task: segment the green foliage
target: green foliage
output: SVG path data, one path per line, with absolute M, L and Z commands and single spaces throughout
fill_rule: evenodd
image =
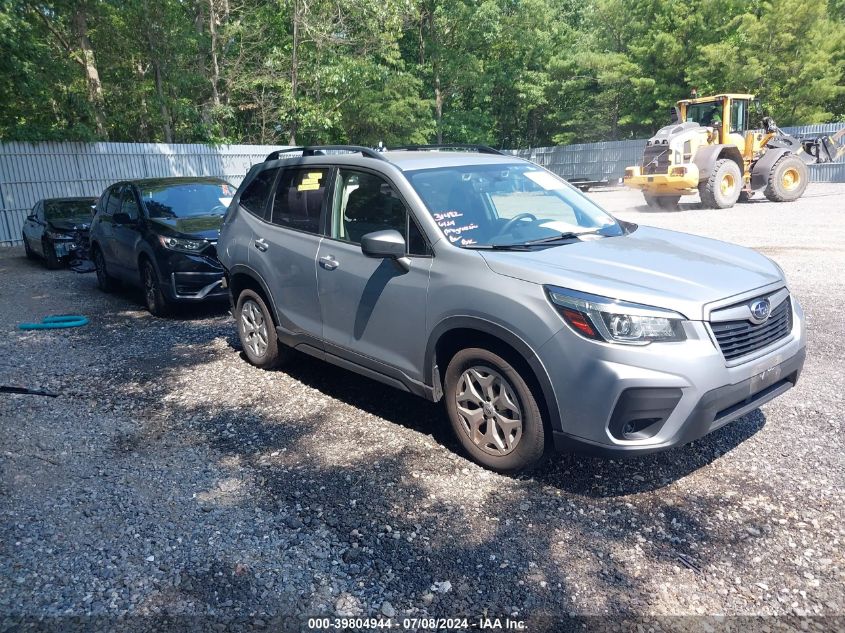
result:
M 270 143 L 274 144 L 340 142 L 367 143 L 481 142 L 497 146 L 519 147 L 644 137 L 665 123 L 669 106 L 696 87 L 700 94 L 745 91 L 757 94 L 781 125 L 845 119 L 845 0 L 787 0 L 353 0 L 81 0 L 0 0 L 0 139 Z

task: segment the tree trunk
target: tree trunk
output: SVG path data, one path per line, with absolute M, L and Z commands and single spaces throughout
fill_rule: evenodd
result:
M 209 6 L 209 29 L 211 40 L 211 74 L 212 102 L 214 106 L 220 106 L 220 97 L 218 89 L 220 76 L 220 72 L 218 56 L 218 42 L 217 25 L 218 15 L 215 6 L 215 0 L 208 0 Z
M 104 110 L 104 103 L 103 92 L 92 44 L 88 36 L 86 7 L 83 3 L 78 3 L 72 22 L 74 33 L 82 53 L 82 64 L 85 72 L 89 101 L 94 112 L 97 134 L 101 139 L 108 140 L 108 135 Z
M 162 75 L 160 67 L 157 60 L 153 59 L 152 64 L 154 76 L 156 92 L 159 103 L 160 111 L 163 122 L 163 130 L 166 143 L 173 143 L 174 141 L 171 123 L 171 119 L 169 111 L 166 104 L 163 86 Z
M 300 4 L 299 0 L 294 0 L 293 25 L 293 36 L 290 77 L 291 87 L 291 108 L 290 127 L 288 140 L 290 145 L 296 145 L 297 126 L 297 103 L 298 81 L 298 58 L 299 36 L 300 10 Z

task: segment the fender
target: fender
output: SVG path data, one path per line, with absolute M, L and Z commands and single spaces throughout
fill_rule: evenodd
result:
M 699 168 L 699 182 L 707 181 L 712 173 L 714 164 L 720 157 L 729 158 L 738 164 L 742 173 L 744 170 L 742 156 L 737 148 L 733 145 L 720 144 L 702 147 L 697 150 L 693 159 L 694 164 Z
M 433 400 L 438 400 L 443 396 L 439 383 L 441 374 L 436 362 L 436 346 L 442 336 L 452 330 L 459 329 L 473 329 L 498 338 L 516 350 L 528 364 L 537 378 L 550 419 L 551 428 L 555 431 L 562 431 L 562 420 L 553 386 L 545 367 L 532 349 L 522 338 L 500 325 L 480 317 L 461 315 L 455 315 L 440 321 L 431 331 L 426 347 L 424 373 L 430 379 L 434 392 Z
M 788 148 L 767 148 L 765 152 L 761 158 L 755 162 L 751 169 L 751 189 L 756 190 L 764 188 L 768 181 L 768 177 L 774 164 L 785 154 L 791 153 Z

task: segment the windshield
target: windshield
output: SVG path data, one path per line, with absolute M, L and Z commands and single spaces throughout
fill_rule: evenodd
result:
M 623 231 L 616 221 L 575 188 L 547 171 L 528 163 L 473 165 L 412 171 L 407 173 L 408 179 L 422 199 L 446 238 L 455 245 L 468 248 L 517 246 L 540 240 L 552 240 L 565 234 L 597 233 L 604 236 L 621 235 Z
M 141 186 L 140 190 L 143 202 L 150 218 L 181 218 L 212 215 L 224 215 L 234 194 L 234 188 L 226 182 L 214 183 L 203 182 L 196 183 L 164 184 Z
M 90 220 L 93 212 L 92 208 L 97 200 L 93 199 L 73 200 L 69 200 L 57 202 L 45 202 L 44 206 L 45 216 L 47 220 L 73 219 L 83 219 Z

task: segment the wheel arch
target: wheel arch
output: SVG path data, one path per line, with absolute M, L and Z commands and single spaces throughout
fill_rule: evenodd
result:
M 232 305 L 233 311 L 236 306 L 237 298 L 243 290 L 250 289 L 260 294 L 267 303 L 276 326 L 280 323 L 277 308 L 267 285 L 259 273 L 247 266 L 240 264 L 233 267 L 226 272 L 227 285 L 228 285 L 232 299 Z
M 480 347 L 498 353 L 521 370 L 527 371 L 527 381 L 535 391 L 541 410 L 553 430 L 562 430 L 562 422 L 553 386 L 547 371 L 539 358 L 529 345 L 519 336 L 502 326 L 482 318 L 469 316 L 454 316 L 441 321 L 431 332 L 426 349 L 424 374 L 433 386 L 434 401 L 442 398 L 442 376 L 448 363 L 457 352 L 468 347 Z
M 768 148 L 761 158 L 755 162 L 751 169 L 751 186 L 752 190 L 757 190 L 765 188 L 771 170 L 774 166 L 784 155 L 792 153 L 788 148 Z
M 721 159 L 730 159 L 736 163 L 740 171 L 744 176 L 744 162 L 741 154 L 738 148 L 734 145 L 720 144 L 703 147 L 697 151 L 693 161 L 699 170 L 699 182 L 707 181 L 713 172 L 713 168 L 716 162 Z

